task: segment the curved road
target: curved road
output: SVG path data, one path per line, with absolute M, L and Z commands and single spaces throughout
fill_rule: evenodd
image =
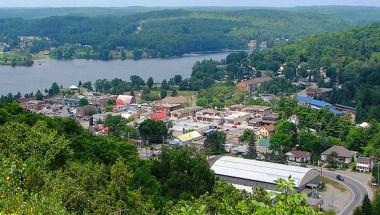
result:
M 363 199 L 366 194 L 370 195 L 371 197 L 370 191 L 367 190 L 365 186 L 355 179 L 350 176 L 347 175 L 340 171 L 341 172 L 334 172 L 323 169 L 323 176 L 336 180 L 336 177 L 339 173 L 344 179 L 344 181 L 340 181 L 338 182 L 342 183 L 348 187 L 352 194 L 352 196 L 351 201 L 347 203 L 343 209 L 339 212 L 339 215 L 351 215 L 356 207 L 361 205 Z

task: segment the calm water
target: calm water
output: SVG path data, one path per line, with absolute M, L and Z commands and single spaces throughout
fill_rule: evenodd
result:
M 211 54 L 191 55 L 182 58 L 160 59 L 145 59 L 137 61 L 129 60 L 122 61 L 120 60 L 108 61 L 86 60 L 71 60 L 67 61 L 51 60 L 46 60 L 36 61 L 32 67 L 22 67 L 0 66 L 0 95 L 4 94 L 21 92 L 23 94 L 29 92 L 36 92 L 39 88 L 42 92 L 45 88 L 49 88 L 54 81 L 66 87 L 73 85 L 77 85 L 78 81 L 94 81 L 101 78 L 111 79 L 118 78 L 129 80 L 130 75 L 138 75 L 145 79 L 145 80 L 151 76 L 157 81 L 162 81 L 162 79 L 168 79 L 177 74 L 181 74 L 184 78 L 190 76 L 192 68 L 195 62 L 205 59 L 210 59 L 219 60 L 226 57 L 229 53 L 215 53 Z

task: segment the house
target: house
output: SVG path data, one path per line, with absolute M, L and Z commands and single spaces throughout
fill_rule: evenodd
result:
M 322 152 L 321 156 L 321 160 L 323 161 L 327 161 L 328 156 L 331 156 L 334 151 L 336 154 L 335 160 L 338 162 L 348 164 L 352 162 L 352 161 L 356 159 L 356 152 L 352 151 L 349 150 L 342 146 L 335 145 L 326 150 L 327 151 Z
M 287 158 L 288 161 L 294 162 L 305 163 L 309 163 L 311 160 L 311 153 L 306 151 L 295 150 L 291 150 L 285 154 Z
M 356 166 L 356 170 L 362 172 L 371 172 L 371 171 L 373 167 L 373 162 L 370 158 L 364 157 L 359 157 L 358 159 L 357 157 Z
M 289 117 L 288 122 L 290 122 L 296 125 L 297 127 L 299 124 L 299 117 L 295 114 L 293 114 L 293 115 Z
M 255 78 L 248 80 L 239 82 L 237 85 L 237 87 L 240 91 L 252 93 L 256 91 L 262 84 L 271 80 L 273 79 L 270 77 L 258 77 L 260 78 Z
M 256 148 L 257 158 L 261 160 L 265 160 L 266 153 L 267 154 L 273 152 L 270 149 L 270 143 L 269 139 L 262 137 L 264 138 L 259 139 L 256 145 Z
M 267 125 L 260 127 L 258 131 L 257 132 L 257 136 L 259 136 L 259 138 L 269 138 L 273 135 L 275 130 L 275 126 L 272 124 L 268 125 Z
M 249 146 L 247 145 L 240 145 L 235 147 L 234 146 L 231 150 L 231 153 L 237 155 L 247 155 L 249 150 Z
M 308 107 L 314 109 L 320 110 L 321 109 L 326 109 L 330 111 L 332 113 L 336 115 L 342 115 L 342 111 L 341 111 L 337 109 L 331 104 L 327 102 L 321 100 L 317 100 L 306 96 L 297 96 L 296 98 L 297 100 L 299 105 Z

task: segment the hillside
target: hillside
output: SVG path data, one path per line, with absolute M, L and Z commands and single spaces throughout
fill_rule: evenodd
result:
M 253 55 L 252 60 L 253 64 L 259 69 L 270 69 L 277 72 L 281 64 L 286 63 L 284 74 L 288 79 L 294 79 L 313 76 L 318 82 L 320 86 L 330 86 L 335 87 L 333 94 L 330 99 L 332 103 L 340 103 L 357 107 L 358 120 L 380 119 L 380 79 L 379 75 L 380 63 L 380 24 L 375 24 L 365 27 L 358 27 L 347 31 L 332 33 L 326 33 L 308 37 L 272 50 L 267 50 Z M 332 82 L 325 83 L 319 72 L 323 66 L 327 76 Z
M 352 23 L 329 16 L 297 12 L 263 9 L 255 9 L 251 10 L 229 11 L 212 12 L 208 11 L 172 10 L 153 11 L 124 16 L 103 16 L 91 17 L 69 16 L 59 16 L 28 20 L 19 18 L 5 19 L 0 20 L 0 38 L 14 47 L 18 44 L 18 35 L 48 37 L 50 41 L 41 41 L 37 43 L 39 47 L 31 49 L 37 51 L 47 47 L 59 47 L 66 43 L 72 44 L 91 45 L 93 50 L 83 50 L 92 53 L 81 57 L 76 51 L 84 47 L 71 46 L 62 48 L 55 58 L 93 58 L 108 59 L 108 51 L 121 46 L 130 51 L 135 50 L 143 50 L 147 56 L 152 57 L 176 56 L 191 52 L 211 51 L 229 48 L 233 49 L 246 47 L 248 40 L 257 40 L 257 44 L 264 42 L 270 47 L 310 34 L 340 30 L 352 27 Z
M 296 7 L 289 10 L 295 11 L 311 13 L 315 13 L 324 14 L 335 17 L 350 21 L 356 24 L 362 25 L 367 24 L 371 24 L 376 22 L 380 22 L 380 8 L 376 7 L 353 6 L 311 6 L 307 7 Z

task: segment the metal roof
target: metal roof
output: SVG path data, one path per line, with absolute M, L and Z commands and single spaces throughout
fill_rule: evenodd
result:
M 183 142 L 187 142 L 195 139 L 201 138 L 203 136 L 197 131 L 193 131 L 188 133 L 187 133 L 177 136 L 177 140 L 178 139 Z
M 313 171 L 318 171 L 318 170 L 296 166 L 292 166 L 281 164 L 260 161 L 240 158 L 228 156 L 223 156 L 214 163 L 211 168 L 215 173 L 217 175 L 221 175 L 226 176 L 246 179 L 255 181 L 259 181 L 272 184 L 275 184 L 277 180 L 281 178 L 286 179 L 290 176 L 295 182 L 297 188 L 308 182 L 303 181 L 306 175 Z

